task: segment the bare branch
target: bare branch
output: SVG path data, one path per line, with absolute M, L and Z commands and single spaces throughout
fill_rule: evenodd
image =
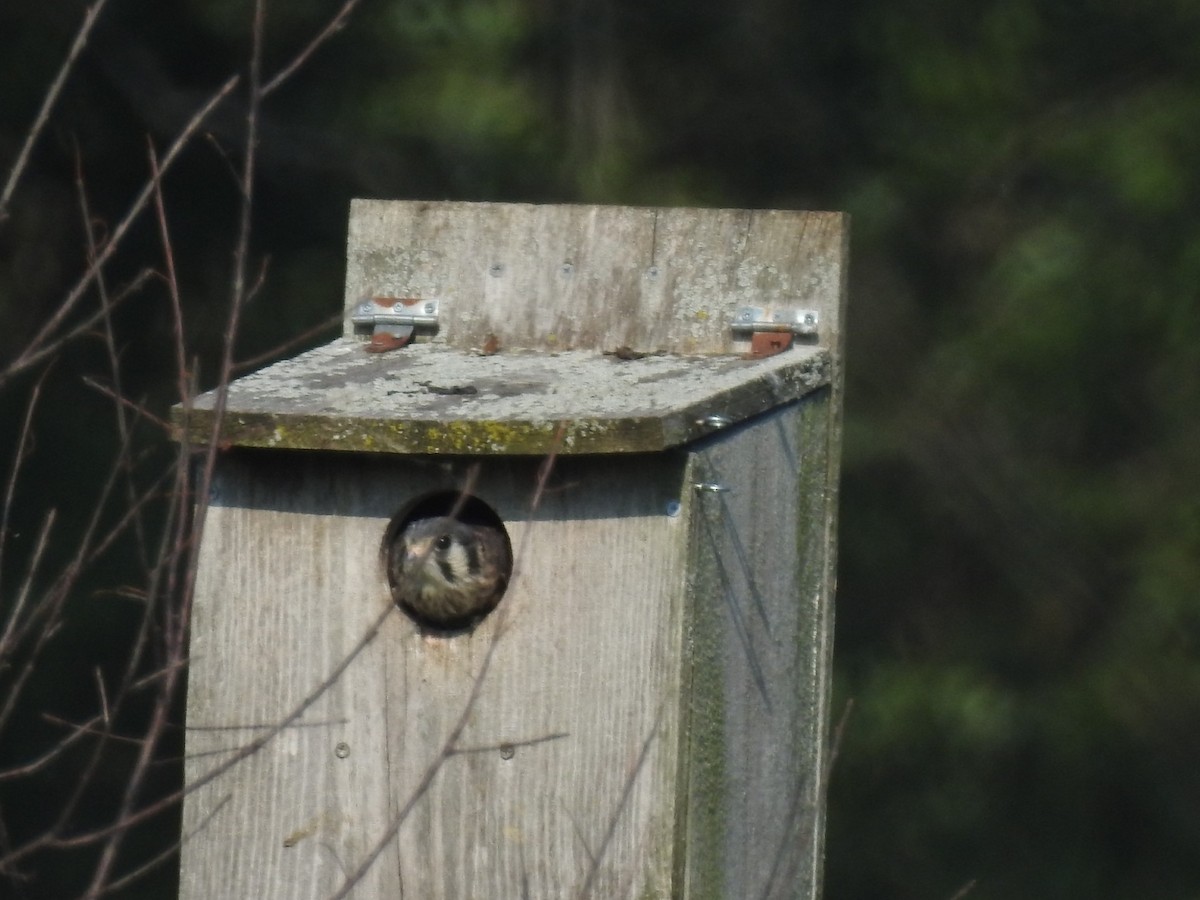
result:
M 282 344 L 277 346 L 266 352 L 239 362 L 235 364 L 234 371 L 240 373 L 256 368 L 266 363 L 279 358 L 296 347 L 308 342 L 324 331 L 343 321 L 345 316 L 340 313 L 329 318 Z
M 199 127 L 240 81 L 240 76 L 233 76 L 221 86 L 187 124 L 171 146 L 163 160 L 158 177 L 152 177 L 136 197 L 131 207 L 80 279 L 21 354 L 0 373 L 0 386 L 44 356 L 43 345 L 71 312 L 95 279 L 98 272 L 120 245 L 127 231 L 148 203 L 158 182 L 193 136 Z
M 112 298 L 106 309 L 102 309 L 92 314 L 52 341 L 35 350 L 33 342 L 24 350 L 20 356 L 0 372 L 0 386 L 4 385 L 11 377 L 35 365 L 44 359 L 56 356 L 60 353 L 65 345 L 91 330 L 93 326 L 104 318 L 125 299 L 135 294 L 155 273 L 150 269 L 143 269 L 134 279 Z
M 833 769 L 840 752 L 845 731 L 852 713 L 855 699 L 851 697 L 847 699 L 837 725 L 834 729 L 830 745 L 824 773 L 824 778 L 827 783 L 832 774 Z
M 429 790 L 438 774 L 449 759 L 458 753 L 473 752 L 473 748 L 459 748 L 458 742 L 471 718 L 493 660 L 495 652 L 507 630 L 507 621 L 515 614 L 513 605 L 501 605 L 497 614 L 498 619 L 490 642 L 458 719 L 445 740 L 441 751 L 428 765 L 405 803 L 361 862 L 346 878 L 341 887 L 329 899 L 340 900 L 350 894 L 398 834 L 400 829 L 418 803 Z M 551 475 L 566 428 L 565 423 L 561 423 L 556 430 L 550 450 L 539 469 L 530 507 L 532 513 L 539 507 L 545 486 Z M 479 465 L 475 464 L 469 468 L 456 505 L 461 505 L 473 489 L 474 482 L 479 473 Z M 514 563 L 512 583 L 516 583 L 519 573 L 517 563 L 527 544 L 533 520 L 532 515 L 525 529 Z M 556 739 L 559 735 L 551 735 L 540 740 Z M 456 514 L 452 508 L 451 516 Z
M 232 794 L 228 794 L 221 798 L 194 829 L 156 856 L 116 880 L 111 882 L 100 892 L 99 896 L 115 893 L 139 879 L 174 857 L 179 851 L 183 844 L 194 835 L 205 829 L 208 825 L 232 798 Z
M 107 287 L 107 283 L 102 270 L 97 270 L 96 285 L 103 317 L 105 344 L 108 354 L 110 370 L 117 396 L 122 394 L 119 358 L 111 313 L 112 306 Z M 77 143 L 74 148 L 75 160 L 75 181 L 84 231 L 87 243 L 87 257 L 89 264 L 95 264 L 97 247 L 91 223 L 92 219 L 84 181 L 81 155 Z M 124 406 L 118 403 L 114 408 L 119 438 L 124 444 L 130 440 L 129 425 Z M 135 522 L 137 552 L 144 571 L 149 565 L 146 553 L 144 524 L 140 517 Z M 135 501 L 136 491 L 131 466 L 125 467 L 127 500 L 131 504 Z
M 348 895 L 362 879 L 396 836 L 418 802 L 425 796 L 439 772 L 453 754 L 458 741 L 470 720 L 500 640 L 502 632 L 498 625 L 473 683 L 471 693 L 465 702 L 458 718 L 446 739 L 442 750 L 428 765 L 404 805 L 392 820 L 388 827 L 359 864 L 346 878 L 342 886 L 329 899 L 340 900 Z
M 641 749 L 636 761 L 626 779 L 621 796 L 613 813 L 599 848 L 593 857 L 578 896 L 581 900 L 591 895 L 603 859 L 615 833 L 622 814 L 629 801 L 638 778 L 646 763 L 652 746 L 660 728 L 664 712 L 664 706 L 660 705 L 652 726 L 642 743 Z
M 115 405 L 121 408 L 127 408 L 137 414 L 139 418 L 145 419 L 156 425 L 166 434 L 172 434 L 172 427 L 170 423 L 160 417 L 155 415 L 142 405 L 129 400 L 120 394 L 118 389 L 104 385 L 89 376 L 84 376 L 81 381 L 87 386 L 113 400 Z
M 32 445 L 32 422 L 41 394 L 44 382 L 49 370 L 38 379 L 33 387 L 26 408 L 26 414 L 22 424 L 12 468 L 6 489 L 3 507 L 0 511 L 0 589 L 3 585 L 2 575 L 4 553 L 9 537 L 9 522 L 18 480 L 26 457 Z M 0 640 L 0 660 L 4 657 L 3 647 L 6 641 Z
M 361 0 L 346 0 L 342 7 L 325 28 L 315 36 L 311 42 L 286 66 L 282 69 L 262 87 L 259 93 L 261 97 L 265 98 L 296 72 L 312 55 L 319 47 L 344 27 L 346 20 Z
M 65 60 L 47 91 L 46 96 L 14 164 L 0 197 L 0 223 L 7 217 L 9 203 L 21 176 L 28 163 L 33 147 L 49 119 L 50 113 L 78 57 L 86 45 L 93 27 L 108 0 L 98 0 L 85 13 L 83 21 Z
M 155 816 L 176 803 L 184 796 L 210 783 L 246 759 L 256 754 L 280 733 L 290 727 L 329 689 L 378 634 L 384 622 L 396 609 L 390 605 L 376 619 L 356 644 L 330 674 L 286 716 L 261 735 L 239 749 L 234 756 L 218 765 L 180 790 L 164 797 L 104 828 L 67 838 L 55 839 L 53 845 L 60 848 L 69 848 L 89 845 Z

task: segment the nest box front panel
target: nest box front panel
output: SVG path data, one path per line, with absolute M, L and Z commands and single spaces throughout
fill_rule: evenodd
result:
M 223 885 L 236 869 L 235 883 L 264 897 L 326 897 L 396 825 L 396 840 L 368 874 L 371 895 L 430 897 L 519 896 L 524 884 L 537 896 L 567 896 L 588 884 L 604 897 L 639 884 L 647 896 L 669 895 L 676 819 L 687 508 L 684 454 L 661 454 L 617 461 L 602 456 L 560 461 L 547 482 L 535 461 L 485 460 L 478 468 L 462 460 L 242 452 L 225 459 L 210 520 L 197 592 L 187 776 L 191 782 L 309 704 L 256 752 L 203 789 L 186 808 L 186 828 L 211 819 L 184 853 L 203 853 L 205 839 L 243 820 L 258 824 L 223 862 Z M 472 628 L 444 634 L 423 627 L 393 606 L 380 549 L 396 514 L 423 497 L 454 493 L 464 486 L 498 515 L 511 541 L 514 560 L 508 588 L 496 609 Z M 189 898 L 215 895 L 200 866 L 187 866 Z

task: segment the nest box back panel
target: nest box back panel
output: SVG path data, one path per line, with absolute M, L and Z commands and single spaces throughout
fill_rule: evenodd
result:
M 740 308 L 815 310 L 830 346 L 840 332 L 839 305 L 845 250 L 844 214 L 765 210 L 718 210 L 354 200 L 351 207 L 345 301 L 348 312 L 365 298 L 384 297 L 445 301 L 445 325 L 436 339 L 459 349 L 485 348 L 491 335 L 502 348 L 551 350 L 631 348 L 638 352 L 709 354 L 729 352 L 732 315 Z
M 832 384 L 837 388 L 846 238 L 845 217 L 836 213 L 354 201 L 351 213 L 346 296 L 346 337 L 237 381 L 228 387 L 222 429 L 225 442 L 240 446 L 421 454 L 565 454 L 654 452 L 686 443 Z M 193 440 L 202 441 L 214 426 L 217 392 L 198 396 L 185 424 Z

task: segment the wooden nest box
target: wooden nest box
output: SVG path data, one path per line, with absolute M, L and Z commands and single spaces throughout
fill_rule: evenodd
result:
M 819 893 L 827 758 L 847 221 L 836 213 L 362 201 L 350 207 L 345 337 L 232 383 L 220 430 L 224 442 L 203 533 L 191 634 L 186 777 L 194 789 L 184 800 L 181 894 L 184 898 L 638 898 L 815 897 Z M 391 549 L 414 521 L 446 515 L 502 536 L 509 553 L 496 594 L 475 614 L 445 625 L 396 606 Z M 190 440 L 206 440 L 214 424 L 215 392 L 199 397 L 180 429 Z

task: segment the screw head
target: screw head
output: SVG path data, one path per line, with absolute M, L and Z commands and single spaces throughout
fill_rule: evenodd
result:
M 432 314 L 436 308 L 436 304 L 432 302 L 427 302 L 423 308 L 425 314 Z
M 337 743 L 334 749 L 335 756 L 340 759 L 346 759 L 350 754 L 350 748 L 349 744 L 343 741 Z

